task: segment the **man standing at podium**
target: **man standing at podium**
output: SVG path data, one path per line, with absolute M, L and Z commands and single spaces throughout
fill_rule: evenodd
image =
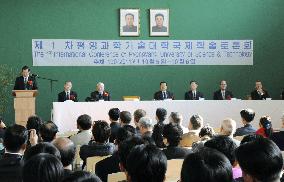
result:
M 30 75 L 30 68 L 28 66 L 24 66 L 23 68 L 22 66 L 22 73 L 21 71 L 22 76 L 17 77 L 15 82 L 14 89 L 15 90 L 36 90 L 38 89 L 37 84 L 35 77 L 31 76 Z
M 75 91 L 71 91 L 72 86 L 72 82 L 70 81 L 66 81 L 64 85 L 64 91 L 60 92 L 58 95 L 58 102 L 63 102 L 67 100 L 71 100 L 75 102 L 79 101 L 78 100 L 77 93 Z

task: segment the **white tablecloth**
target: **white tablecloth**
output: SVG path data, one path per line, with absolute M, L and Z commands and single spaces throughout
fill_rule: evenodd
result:
M 255 120 L 251 123 L 256 127 L 258 127 L 259 118 L 264 115 L 270 115 L 272 118 L 272 123 L 274 128 L 280 128 L 281 125 L 280 120 L 284 112 L 284 101 L 278 100 L 255 101 L 251 100 L 233 100 L 229 101 L 225 100 L 217 101 L 211 100 L 195 101 L 176 100 L 172 101 L 117 101 L 95 102 L 53 102 L 53 120 L 59 128 L 60 133 L 67 131 L 76 129 L 76 121 L 78 117 L 83 114 L 87 114 L 91 116 L 93 120 L 105 120 L 109 122 L 108 113 L 109 109 L 117 107 L 122 111 L 129 111 L 133 114 L 136 109 L 143 109 L 147 112 L 147 116 L 151 118 L 155 121 L 155 110 L 160 107 L 167 109 L 168 115 L 172 112 L 180 112 L 184 118 L 182 125 L 187 127 L 189 119 L 193 114 L 200 114 L 204 119 L 204 124 L 208 123 L 213 127 L 219 127 L 222 120 L 227 117 L 230 117 L 237 121 L 237 125 L 241 127 L 240 111 L 245 108 L 252 108 L 256 113 Z

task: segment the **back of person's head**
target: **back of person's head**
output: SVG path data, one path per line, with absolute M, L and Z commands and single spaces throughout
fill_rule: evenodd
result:
M 245 109 L 241 110 L 240 114 L 242 119 L 244 120 L 249 123 L 249 122 L 253 121 L 253 120 L 255 116 L 255 112 L 251 109 Z
M 166 118 L 167 114 L 167 110 L 163 108 L 157 108 L 156 112 L 156 116 L 158 120 L 158 121 L 163 122 Z
M 230 162 L 225 155 L 218 151 L 214 149 L 204 147 L 198 151 L 194 153 L 189 154 L 184 160 L 181 171 L 181 181 L 184 182 L 232 182 L 233 178 L 232 169 Z
M 237 146 L 236 144 L 230 137 L 222 135 L 217 135 L 219 136 L 214 136 L 212 139 L 207 141 L 204 145 L 206 147 L 215 149 L 224 154 L 229 160 L 232 166 L 233 166 L 236 161 L 235 153 L 234 153 Z
M 82 114 L 84 115 L 80 115 L 77 119 L 77 125 L 83 130 L 89 130 L 92 126 L 92 120 L 90 116 L 86 114 Z
M 140 117 L 139 124 L 140 128 L 148 129 L 148 130 L 153 128 L 153 123 L 152 119 L 151 119 L 147 117 L 142 117 L 141 119 Z
M 109 117 L 112 121 L 118 121 L 120 114 L 120 110 L 117 108 L 113 108 L 111 109 L 110 109 L 108 113 Z
M 273 131 L 272 127 L 271 118 L 270 116 L 262 116 L 260 119 L 260 123 L 261 125 L 264 129 L 265 133 L 267 137 L 270 137 Z
M 167 139 L 167 141 L 169 144 L 169 146 L 178 146 L 181 139 L 182 139 L 183 131 L 181 127 L 179 126 L 181 125 L 175 124 L 170 124 L 172 123 L 165 125 L 163 132 L 163 136 Z
M 27 130 L 34 129 L 35 129 L 37 134 L 39 134 L 40 129 L 43 124 L 43 123 L 42 119 L 38 116 L 34 115 L 36 116 L 30 116 L 28 119 L 26 126 Z
M 138 123 L 141 118 L 146 116 L 146 111 L 142 109 L 138 109 L 134 111 L 134 121 Z
M 95 142 L 102 143 L 106 143 L 108 140 L 111 134 L 111 129 L 109 125 L 106 121 L 102 120 L 98 120 L 97 122 L 96 120 L 93 126 L 92 132 Z
M 63 182 L 101 182 L 101 181 L 96 175 L 86 171 L 75 171 L 75 172 L 71 174 L 62 181 Z
M 7 128 L 4 135 L 3 144 L 8 152 L 18 153 L 21 149 L 24 150 L 25 150 L 26 144 L 28 140 L 28 132 L 25 127 L 20 125 L 14 124 L 14 125 Z
M 41 153 L 34 156 L 27 160 L 24 165 L 22 174 L 23 182 L 58 182 L 62 180 L 64 171 L 63 166 L 61 162 L 58 158 L 53 155 L 45 153 Z
M 40 135 L 43 141 L 46 142 L 51 142 L 56 136 L 57 131 L 58 133 L 58 128 L 53 122 L 49 121 L 49 122 L 44 123 L 41 128 L 40 131 Z
M 262 135 L 254 134 L 256 133 L 252 134 L 249 134 L 244 136 L 240 143 L 241 145 L 245 143 L 254 141 L 260 138 L 264 138 L 263 137 Z
M 170 117 L 170 121 L 177 124 L 181 124 L 183 119 L 183 118 L 181 114 L 182 113 L 176 112 L 171 112 Z
M 124 125 L 124 126 L 119 128 L 117 132 L 116 139 L 116 144 L 118 145 L 123 141 L 130 137 L 134 136 L 136 134 L 136 130 L 133 126 L 129 125 Z
M 223 135 L 230 136 L 234 134 L 236 130 L 236 121 L 234 121 L 234 120 L 230 118 L 227 118 L 223 120 L 221 124 L 221 134 Z
M 137 182 L 145 182 L 143 181 L 151 182 L 163 182 L 165 179 L 165 175 L 167 168 L 167 159 L 164 153 L 154 145 L 138 145 L 133 148 L 129 154 L 127 158 L 127 162 L 126 167 L 127 171 L 128 179 L 130 178 L 130 181 Z
M 51 142 L 59 151 L 61 156 L 61 161 L 64 167 L 66 167 L 72 164 L 74 160 L 76 151 L 76 147 L 73 142 L 69 139 L 68 138 L 60 137 L 61 138 L 57 138 Z
M 205 126 L 200 129 L 199 136 L 201 138 L 206 136 L 210 138 L 212 138 L 215 134 L 214 130 L 211 126 L 207 125 Z
M 193 115 L 190 119 L 190 123 L 192 127 L 192 130 L 197 130 L 201 128 L 202 126 L 203 128 L 203 117 L 197 114 Z
M 34 156 L 41 153 L 45 153 L 50 154 L 55 156 L 60 160 L 61 160 L 61 156 L 60 152 L 52 143 L 46 142 L 41 142 L 43 143 L 39 143 L 31 147 L 25 152 L 24 156 L 24 160 L 26 161 L 33 157 Z
M 121 112 L 120 113 L 120 119 L 121 123 L 125 125 L 130 124 L 132 117 L 130 112 L 128 111 L 123 111 Z
M 239 164 L 243 172 L 244 181 L 247 181 L 249 178 L 251 181 L 268 182 L 279 181 L 281 171 L 283 167 L 283 158 L 280 150 L 275 143 L 270 140 L 266 138 L 259 138 L 254 141 L 247 142 L 239 146 L 236 150 L 236 157 Z

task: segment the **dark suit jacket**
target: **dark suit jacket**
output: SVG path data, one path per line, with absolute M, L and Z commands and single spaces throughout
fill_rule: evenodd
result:
M 22 161 L 22 156 L 15 154 L 11 154 L 5 153 L 3 157 L 0 161 L 0 181 L 11 182 L 21 182 L 22 180 L 21 172 L 23 164 Z
M 202 93 L 198 91 L 196 91 L 196 95 L 195 99 L 193 98 L 193 94 L 192 91 L 189 91 L 185 93 L 185 100 L 194 100 L 199 100 L 199 98 L 204 98 L 203 93 Z
M 67 100 L 66 96 L 66 92 L 64 91 L 63 91 L 59 93 L 58 96 L 58 102 L 63 102 Z M 78 97 L 76 92 L 74 91 L 70 91 L 70 100 L 73 100 L 74 102 L 78 102 Z
M 182 147 L 176 146 L 177 147 L 169 146 L 167 148 L 162 151 L 165 153 L 165 154 L 167 158 L 167 160 L 176 159 L 183 159 L 190 153 L 192 152 L 188 149 Z
M 256 130 L 251 124 L 247 124 L 243 127 L 239 128 L 237 128 L 235 133 L 234 136 L 241 136 L 250 134 L 254 134 L 256 131 Z
M 159 91 L 154 94 L 154 99 L 157 100 L 172 99 L 174 100 L 174 94 L 169 91 L 166 91 L 167 95 L 167 98 L 163 98 L 163 94 L 162 91 Z
M 109 142 L 114 143 L 114 141 L 116 138 L 118 129 L 121 127 L 119 123 L 117 122 L 113 122 L 110 124 L 111 130 L 111 134 L 109 140 Z
M 164 137 L 163 139 L 163 132 L 165 124 L 162 122 L 158 122 L 158 123 L 154 125 L 152 136 L 153 140 L 154 140 L 157 147 L 161 148 L 165 148 L 166 146 L 163 141 Z
M 281 95 L 282 95 L 282 100 L 284 100 L 284 90 Z
M 253 90 L 255 91 L 251 92 L 251 96 L 252 100 L 265 100 L 265 99 L 270 97 L 267 91 L 265 90 L 263 90 L 264 94 L 262 95 L 258 94 L 257 90 Z
M 102 95 L 100 95 L 98 91 L 95 91 L 91 93 L 91 99 L 93 99 L 95 101 L 103 100 L 106 101 L 110 101 L 111 99 L 110 93 L 109 93 L 105 91 L 104 91 Z
M 271 137 L 269 138 L 273 141 L 274 141 L 275 144 L 279 147 L 281 151 L 284 151 L 284 131 L 279 131 L 281 132 L 276 132 L 272 133 Z
M 25 84 L 24 81 L 24 77 L 22 76 L 18 77 L 17 77 L 15 81 L 14 90 L 36 90 L 38 89 L 37 84 L 35 77 L 29 76 L 28 78 L 28 82 L 30 82 L 30 85 L 29 83 Z
M 222 95 L 221 90 L 217 90 L 219 91 L 215 91 L 214 94 L 213 99 L 216 100 L 223 100 L 223 99 Z M 231 92 L 227 90 L 225 90 L 225 96 L 226 100 L 231 100 L 229 99 L 233 98 L 233 96 L 232 92 Z

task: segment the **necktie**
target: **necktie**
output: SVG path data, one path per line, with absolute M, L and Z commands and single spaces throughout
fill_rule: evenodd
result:
M 26 85 L 27 81 L 27 78 L 25 76 L 24 78 L 24 82 Z
M 196 93 L 197 92 L 193 91 L 193 100 L 197 99 L 196 98 Z
M 163 92 L 163 99 L 166 99 L 167 97 L 167 96 L 166 92 Z
M 222 91 L 222 97 L 224 101 L 225 99 L 225 91 Z
M 70 95 L 68 91 L 66 95 L 67 100 L 70 100 Z

